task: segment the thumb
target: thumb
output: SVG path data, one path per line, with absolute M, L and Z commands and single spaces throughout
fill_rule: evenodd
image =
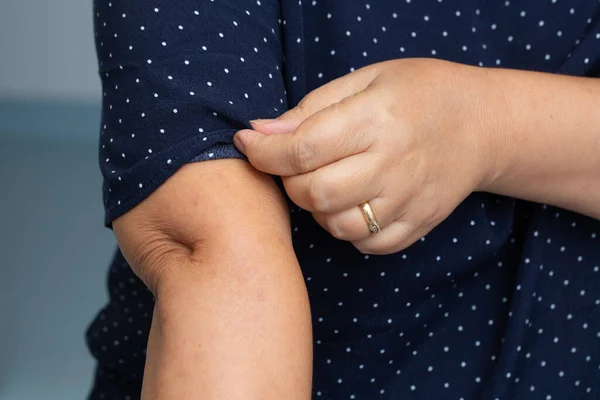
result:
M 300 124 L 305 118 L 298 116 L 294 117 L 290 114 L 290 110 L 275 119 L 258 119 L 249 121 L 254 130 L 266 135 L 280 133 L 289 133 L 295 131 Z
M 258 170 L 270 174 L 284 176 L 294 175 L 293 171 L 293 167 L 295 143 L 295 135 L 291 134 L 286 134 L 266 135 L 254 130 L 244 129 L 235 133 L 233 140 L 234 144 L 239 151 L 245 154 L 252 165 Z
M 318 110 L 314 111 L 312 106 L 315 96 L 312 91 L 295 107 L 285 112 L 276 118 L 274 119 L 263 119 L 251 120 L 250 123 L 253 129 L 264 134 L 289 133 L 294 132 L 300 124 Z M 307 107 L 310 103 L 311 107 Z

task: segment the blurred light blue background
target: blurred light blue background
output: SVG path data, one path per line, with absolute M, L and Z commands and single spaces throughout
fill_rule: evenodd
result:
M 84 329 L 106 300 L 105 275 L 115 244 L 112 233 L 102 225 L 101 178 L 97 163 L 97 145 L 101 93 L 94 50 L 91 0 L 1 0 L 0 5 L 0 219 L 2 223 L 0 229 L 0 400 L 58 399 L 63 400 L 84 399 L 89 389 L 93 372 L 93 361 L 84 344 Z

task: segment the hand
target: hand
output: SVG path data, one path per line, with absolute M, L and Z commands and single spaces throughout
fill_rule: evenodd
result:
M 502 94 L 492 86 L 496 81 L 488 70 L 443 61 L 426 59 L 404 59 L 375 64 L 358 70 L 325 85 L 308 94 L 298 105 L 275 120 L 253 120 L 253 130 L 241 130 L 233 140 L 239 150 L 245 153 L 254 167 L 263 172 L 282 176 L 287 193 L 298 206 L 311 212 L 318 223 L 337 238 L 352 242 L 359 251 L 370 254 L 388 254 L 402 250 L 426 234 L 443 220 L 471 193 L 482 188 L 494 172 L 496 148 L 494 132 L 501 130 L 491 122 L 490 114 L 499 113 L 503 102 Z M 382 228 L 379 233 L 371 234 L 357 204 L 369 201 Z

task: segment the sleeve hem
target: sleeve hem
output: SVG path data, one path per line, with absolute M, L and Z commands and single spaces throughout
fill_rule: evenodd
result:
M 232 151 L 240 157 L 233 156 L 223 157 L 221 153 L 217 153 L 214 159 L 229 158 L 241 158 L 247 161 L 246 157 L 235 148 L 232 143 L 233 136 L 239 129 L 225 129 L 205 135 L 197 135 L 167 148 L 149 158 L 143 160 L 120 175 L 121 181 L 116 175 L 107 176 L 106 171 L 103 187 L 105 202 L 105 213 L 104 226 L 112 230 L 112 221 L 127 212 L 145 199 L 180 168 L 187 163 L 202 161 L 192 159 L 199 154 L 216 145 L 231 145 Z M 110 193 L 109 188 L 114 186 L 120 186 L 121 198 L 117 199 Z M 147 175 L 147 163 L 160 166 L 152 176 Z

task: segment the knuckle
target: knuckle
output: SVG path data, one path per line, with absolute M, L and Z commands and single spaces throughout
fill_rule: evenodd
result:
M 342 116 L 344 106 L 347 102 L 346 98 L 336 102 L 332 104 L 328 107 L 328 110 L 331 114 L 332 115 L 327 118 Z
M 375 111 L 374 115 L 376 119 L 379 123 L 386 124 L 398 120 L 398 115 L 397 111 L 393 105 L 388 102 L 384 100 L 379 108 Z
M 297 183 L 295 176 L 290 177 L 282 177 L 282 180 L 284 187 L 286 193 L 292 201 L 302 208 L 304 208 L 305 205 L 303 201 L 302 193 L 301 189 Z
M 317 88 L 311 91 L 302 98 L 295 108 L 299 112 L 305 115 L 311 115 L 318 111 L 319 107 L 319 103 L 323 103 L 318 99 L 322 99 L 327 96 L 326 85 Z
M 298 135 L 294 143 L 294 147 L 293 152 L 294 156 L 292 160 L 292 167 L 296 173 L 302 173 L 306 172 L 311 171 L 311 164 L 314 157 L 315 151 L 314 146 L 304 139 L 301 139 L 302 135 Z
M 348 236 L 343 224 L 342 224 L 338 215 L 336 214 L 327 216 L 327 224 L 329 232 L 336 238 L 340 240 L 346 240 Z
M 374 109 L 372 115 L 374 116 L 375 122 L 385 125 L 392 123 L 397 123 L 398 120 L 402 120 L 402 107 L 398 105 L 397 97 L 387 95 L 387 93 L 383 92 L 379 99 L 378 107 Z
M 313 101 L 312 97 L 312 92 L 307 95 L 299 102 L 295 108 L 301 113 L 305 114 L 310 112 Z
M 437 203 L 434 202 L 429 205 L 424 212 L 423 216 L 422 225 L 426 227 L 435 226 L 441 222 L 441 214 L 442 216 L 441 206 Z
M 366 255 L 370 255 L 377 254 L 370 250 L 369 246 L 365 246 L 365 245 L 361 243 L 356 242 L 352 244 L 354 245 L 354 247 L 362 254 Z
M 322 186 L 318 185 L 311 180 L 311 183 L 310 183 L 306 193 L 306 200 L 308 204 L 314 211 L 322 213 L 328 211 L 328 202 L 322 190 Z

